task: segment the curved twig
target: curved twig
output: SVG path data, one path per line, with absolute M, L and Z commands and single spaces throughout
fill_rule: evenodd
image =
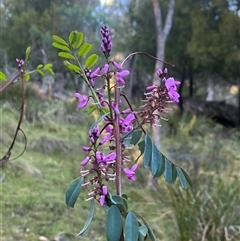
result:
M 176 66 L 168 62 L 161 60 L 150 54 L 145 52 L 141 52 L 141 51 L 139 52 L 135 52 L 130 54 L 125 58 L 121 64 L 122 65 L 124 64 L 127 59 L 135 55 L 140 54 L 146 55 L 156 60 L 171 66 L 173 67 Z
M 25 141 L 25 146 L 23 151 L 18 157 L 22 155 L 25 151 L 26 149 L 27 139 L 25 133 L 21 130 L 21 126 L 20 128 L 23 119 L 24 111 L 24 93 L 25 95 L 24 88 L 24 71 L 22 68 L 21 71 L 14 77 L 5 85 L 0 89 L 1 90 L 0 92 L 4 91 L 4 90 L 12 84 L 13 84 L 17 77 L 21 75 L 21 97 L 22 97 L 21 101 L 20 114 L 17 127 L 11 144 L 8 150 L 4 156 L 4 157 L 0 159 L 0 168 L 3 168 L 6 163 L 8 162 L 11 155 L 11 152 L 13 148 L 19 131 L 20 131 L 23 133 Z M 11 160 L 13 160 L 17 158 L 17 157 L 13 159 Z

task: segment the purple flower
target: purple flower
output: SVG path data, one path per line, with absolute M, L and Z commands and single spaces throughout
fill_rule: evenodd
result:
M 157 75 L 161 78 L 163 74 L 162 70 L 160 69 L 158 69 L 156 73 L 157 73 Z
M 111 102 L 113 103 L 111 105 L 113 109 L 115 114 L 118 115 L 120 114 L 119 108 L 117 106 L 115 102 Z
M 90 161 L 90 157 L 88 156 L 81 162 L 81 166 L 83 166 L 88 165 L 86 164 Z
M 149 91 L 155 90 L 154 89 L 158 86 L 154 85 L 150 85 L 152 86 L 148 86 L 145 88 Z
M 123 171 L 129 180 L 135 181 L 135 172 L 138 166 L 136 165 L 138 164 L 134 164 L 130 169 L 126 168 L 123 169 Z
M 74 96 L 80 100 L 80 101 L 77 107 L 80 108 L 82 108 L 86 106 L 88 102 L 88 97 L 84 96 L 79 93 L 75 93 Z
M 168 73 L 168 69 L 166 67 L 164 70 L 164 75 L 166 76 Z
M 128 76 L 130 72 L 128 70 L 124 70 L 121 72 L 117 72 L 116 75 L 117 81 L 120 83 L 125 84 L 125 82 L 123 78 L 124 77 Z
M 123 66 L 117 63 L 118 62 L 113 62 L 113 64 L 117 70 L 122 70 L 123 67 L 121 67 Z
M 165 80 L 165 85 L 168 91 L 168 94 L 172 101 L 177 102 L 179 102 L 179 98 L 180 96 L 177 92 L 177 85 L 181 84 L 180 83 L 179 81 L 175 81 L 174 78 L 171 77 Z
M 95 71 L 90 74 L 90 78 L 94 78 L 93 79 L 99 76 L 100 76 L 100 68 L 98 67 Z
M 103 68 L 103 73 L 106 74 L 108 72 L 109 68 L 109 64 L 105 64 Z
M 108 192 L 108 190 L 107 186 L 103 185 L 102 188 L 102 194 L 106 196 Z
M 99 200 L 100 206 L 103 206 L 105 202 L 105 195 L 101 195 Z

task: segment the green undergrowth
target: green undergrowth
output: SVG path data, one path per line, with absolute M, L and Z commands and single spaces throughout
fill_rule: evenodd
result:
M 93 120 L 92 118 L 85 119 L 83 113 L 75 108 L 76 102 L 64 102 L 57 100 L 48 100 L 35 97 L 35 93 L 30 92 L 27 100 L 26 107 L 22 128 L 27 138 L 27 148 L 23 155 L 18 158 L 7 163 L 0 175 L 1 181 L 1 198 L 2 224 L 0 228 L 1 241 L 17 240 L 21 241 L 44 240 L 55 240 L 60 237 L 70 240 L 105 240 L 105 213 L 99 206 L 89 230 L 80 238 L 76 236 L 83 226 L 87 216 L 89 203 L 84 201 L 87 193 L 82 193 L 74 209 L 66 207 L 64 193 L 71 180 L 79 176 L 80 167 L 79 163 L 84 157 L 80 147 L 87 143 L 87 131 Z M 170 160 L 186 169 L 193 180 L 193 188 L 186 191 L 181 190 L 179 181 L 172 185 L 165 182 L 163 176 L 159 179 L 157 189 L 148 187 L 150 182 L 148 171 L 140 167 L 137 174 L 137 182 L 133 183 L 124 179 L 124 192 L 129 198 L 129 209 L 145 217 L 153 228 L 159 240 L 195 241 L 206 240 L 210 241 L 219 240 L 239 240 L 240 225 L 239 210 L 240 199 L 239 194 L 240 180 L 239 176 L 240 166 L 240 135 L 237 129 L 226 129 L 204 118 L 185 115 L 182 117 L 172 116 L 168 123 L 164 123 L 162 130 L 162 151 Z M 0 152 L 3 157 L 12 139 L 17 124 L 19 101 L 9 101 L 2 99 L 0 107 L 1 119 Z M 22 151 L 24 147 L 24 138 L 20 132 L 12 154 L 12 158 L 17 157 Z

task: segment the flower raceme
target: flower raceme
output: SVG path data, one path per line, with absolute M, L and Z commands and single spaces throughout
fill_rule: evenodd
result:
M 177 87 L 181 82 L 175 81 L 172 77 L 165 79 L 169 71 L 165 68 L 163 71 L 159 69 L 156 73 L 161 80 L 160 86 L 154 85 L 147 87 L 146 98 L 141 106 L 134 111 L 128 101 L 124 102 L 129 105 L 127 109 L 122 109 L 122 102 L 127 98 L 120 92 L 125 85 L 125 78 L 130 74 L 129 70 L 124 70 L 122 65 L 112 61 L 107 61 L 112 49 L 112 44 L 110 35 L 107 26 L 101 27 L 101 38 L 102 42 L 100 47 L 106 58 L 107 62 L 104 66 L 95 68 L 95 70 L 85 69 L 85 76 L 89 84 L 94 90 L 99 102 L 93 104 L 104 107 L 104 117 L 101 117 L 101 122 L 97 121 L 88 133 L 89 145 L 81 147 L 86 155 L 80 163 L 82 169 L 81 174 L 84 179 L 83 186 L 87 187 L 89 199 L 95 198 L 102 207 L 106 202 L 106 197 L 108 192 L 107 181 L 116 181 L 117 169 L 120 163 L 121 171 L 130 181 L 135 181 L 135 174 L 138 167 L 137 163 L 132 163 L 126 152 L 129 147 L 125 143 L 125 139 L 135 130 L 141 127 L 146 123 L 157 126 L 160 119 L 163 113 L 167 113 L 169 109 L 165 106 L 170 102 L 178 102 L 179 96 L 177 92 Z M 86 107 L 91 96 L 85 96 L 79 93 L 73 94 L 79 101 L 78 108 L 82 108 Z M 96 89 L 94 85 L 98 78 L 104 78 L 107 82 L 101 87 Z M 110 80 L 116 81 L 112 84 L 110 86 Z M 121 147 L 119 153 L 119 146 Z

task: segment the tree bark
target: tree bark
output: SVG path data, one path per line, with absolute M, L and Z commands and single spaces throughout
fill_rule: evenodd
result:
M 160 0 L 152 0 L 153 9 L 155 18 L 156 31 L 157 41 L 157 50 L 156 57 L 159 59 L 164 60 L 165 54 L 165 44 L 172 25 L 173 13 L 174 15 L 175 0 L 170 0 L 169 3 L 168 7 L 168 11 L 164 26 L 163 27 L 162 12 L 161 7 L 159 1 Z M 158 127 L 153 127 L 152 130 L 153 136 L 153 140 L 155 144 L 159 149 L 160 147 L 160 131 Z M 156 74 L 157 69 L 163 69 L 163 63 L 159 61 L 156 61 L 153 77 L 153 84 L 155 85 L 159 85 L 159 78 Z

